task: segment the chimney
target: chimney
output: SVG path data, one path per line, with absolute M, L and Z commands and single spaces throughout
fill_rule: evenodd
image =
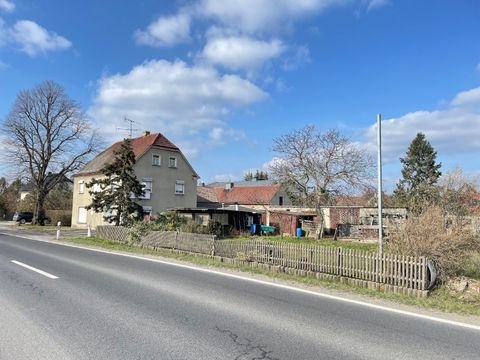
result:
M 234 183 L 232 182 L 228 183 L 227 184 L 226 182 L 225 187 L 224 189 L 228 191 L 232 189 L 234 187 Z
M 146 136 L 150 135 L 150 131 L 146 130 L 144 132 L 144 136 Z

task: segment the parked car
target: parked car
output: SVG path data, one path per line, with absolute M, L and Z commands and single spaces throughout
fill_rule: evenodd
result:
M 13 221 L 20 222 L 18 223 L 24 224 L 27 222 L 31 222 L 33 218 L 33 213 L 31 212 L 15 212 L 14 216 L 13 217 Z
M 28 222 L 32 222 L 33 218 L 33 213 L 31 212 L 15 212 L 14 216 L 13 217 L 13 221 L 19 222 L 20 224 L 24 224 Z M 44 223 L 46 224 L 50 223 L 51 220 L 50 219 L 47 215 L 43 220 Z

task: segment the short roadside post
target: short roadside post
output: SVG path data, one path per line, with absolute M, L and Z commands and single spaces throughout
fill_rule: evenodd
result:
M 58 221 L 57 224 L 56 239 L 59 240 L 60 236 L 61 221 Z

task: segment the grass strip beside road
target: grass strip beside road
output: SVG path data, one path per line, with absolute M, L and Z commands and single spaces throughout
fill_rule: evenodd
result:
M 283 273 L 278 273 L 270 271 L 242 265 L 224 263 L 212 258 L 186 253 L 173 252 L 167 249 L 160 249 L 156 250 L 141 248 L 130 245 L 94 237 L 88 238 L 76 238 L 62 239 L 61 242 L 94 247 L 103 249 L 126 252 L 138 255 L 159 256 L 205 267 L 215 267 L 241 271 L 243 272 L 267 276 L 274 279 L 279 279 L 297 283 L 303 285 L 312 286 L 316 286 L 368 296 L 372 298 L 388 300 L 401 304 L 415 306 L 427 309 L 439 310 L 444 312 L 480 316 L 480 295 L 473 299 L 451 295 L 447 289 L 442 286 L 432 291 L 428 297 L 424 298 L 418 298 L 405 295 L 390 293 L 384 293 L 352 285 L 342 284 L 334 280 L 318 279 Z

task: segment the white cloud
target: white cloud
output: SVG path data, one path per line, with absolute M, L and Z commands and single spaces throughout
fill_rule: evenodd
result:
M 348 2 L 348 0 L 298 0 L 294 1 L 290 0 L 224 0 L 220 1 L 216 0 L 201 0 L 195 10 L 200 14 L 207 17 L 211 17 L 221 22 L 224 26 L 236 28 L 245 33 L 268 32 L 277 31 L 285 27 L 285 22 L 290 22 L 302 17 L 324 10 L 329 7 L 337 5 L 341 5 Z
M 209 40 L 203 50 L 203 57 L 213 64 L 220 65 L 226 68 L 237 70 L 241 69 L 246 70 L 254 70 L 266 62 L 281 55 L 285 51 L 285 47 L 281 41 L 276 39 L 269 41 L 262 41 L 243 36 L 239 37 L 232 36 L 230 37 L 216 37 Z
M 9 43 L 20 48 L 20 50 L 32 56 L 49 51 L 56 51 L 68 49 L 72 45 L 70 41 L 65 38 L 47 30 L 31 20 L 19 20 L 11 27 L 6 27 L 2 21 L 0 24 L 0 29 L 4 35 L 0 39 L 0 43 Z
M 410 143 L 418 132 L 424 133 L 438 153 L 447 156 L 468 152 L 480 151 L 480 139 L 478 135 L 480 131 L 480 87 L 459 93 L 450 103 L 446 109 L 430 111 L 418 111 L 409 113 L 397 118 L 389 119 L 382 121 L 382 151 L 384 155 L 385 162 L 397 161 L 400 157 L 404 155 Z M 367 147 L 373 152 L 376 148 L 376 125 L 372 125 L 367 132 Z
M 10 12 L 14 11 L 15 7 L 15 5 L 12 1 L 8 0 L 0 0 L 0 9 L 1 11 Z
M 475 88 L 470 90 L 464 91 L 456 95 L 452 102 L 452 105 L 457 106 L 464 106 L 473 105 L 480 106 L 480 86 L 479 88 Z
M 297 69 L 300 66 L 306 63 L 310 63 L 311 61 L 310 51 L 308 47 L 304 45 L 300 46 L 298 46 L 293 54 L 285 59 L 283 65 L 283 69 L 288 71 Z
M 228 142 L 237 141 L 245 138 L 246 136 L 244 131 L 242 130 L 231 129 L 222 127 L 215 127 L 210 130 L 209 136 L 210 140 L 215 144 L 224 144 Z
M 241 180 L 241 178 L 239 175 L 231 174 L 218 174 L 213 176 L 213 182 L 232 182 Z
M 199 65 L 195 66 L 190 66 L 181 61 L 171 62 L 164 60 L 146 62 L 133 68 L 129 73 L 105 76 L 98 82 L 98 91 L 92 107 L 89 111 L 90 115 L 102 126 L 106 137 L 119 137 L 115 131 L 116 127 L 122 125 L 121 120 L 125 115 L 140 123 L 146 129 L 153 131 L 158 131 L 186 140 L 190 137 L 217 127 L 224 128 L 226 116 L 236 107 L 246 107 L 256 102 L 262 101 L 268 97 L 266 93 L 252 83 L 235 75 L 221 75 L 213 68 Z M 214 132 L 213 137 L 218 133 Z
M 134 35 L 137 43 L 157 47 L 166 47 L 171 46 L 188 41 L 190 38 L 190 17 L 186 14 L 179 14 L 175 16 L 165 17 L 161 17 L 147 27 L 146 31 L 137 30 Z
M 371 11 L 376 9 L 390 4 L 390 0 L 370 0 L 367 6 L 367 12 Z

